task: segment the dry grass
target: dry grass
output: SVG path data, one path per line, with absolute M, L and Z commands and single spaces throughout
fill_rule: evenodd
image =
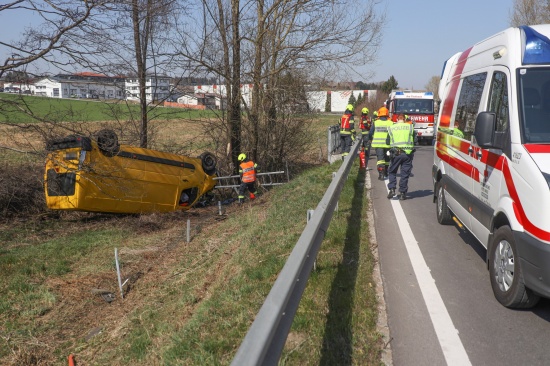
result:
M 220 216 L 216 206 L 164 214 L 136 215 L 118 215 L 46 211 L 41 185 L 42 165 L 30 162 L 19 182 L 35 182 L 28 187 L 20 184 L 22 191 L 15 191 L 17 173 L 10 171 L 11 197 L 22 197 L 31 192 L 33 199 L 20 205 L 26 209 L 4 215 L 0 222 L 0 261 L 2 301 L 0 305 L 0 365 L 63 365 L 69 353 L 76 353 L 78 365 L 228 364 L 244 329 L 253 317 L 280 268 L 303 227 L 301 220 L 292 219 L 295 210 L 300 210 L 300 204 L 310 208 L 324 189 L 323 177 L 311 176 L 309 182 L 280 192 L 276 201 L 289 204 L 272 206 L 272 192 L 265 192 L 252 204 L 224 206 L 226 213 Z M 325 291 L 309 289 L 314 293 L 313 308 L 300 309 L 298 323 L 291 333 L 285 349 L 287 364 L 319 361 L 324 336 L 338 338 L 340 334 L 324 335 L 327 308 L 336 314 L 341 306 L 350 311 L 350 303 L 342 305 Z M 203 130 L 201 126 L 189 121 L 171 121 L 158 126 L 155 147 L 170 146 L 191 152 L 199 144 L 184 146 L 176 144 Z M 361 350 L 368 353 L 357 360 L 377 360 L 377 337 L 369 330 L 359 329 L 364 335 L 355 337 L 362 341 Z M 320 253 L 320 265 L 325 257 L 327 269 L 337 268 L 343 254 L 340 241 L 334 240 L 334 253 Z M 114 247 L 118 248 L 125 284 L 123 300 L 119 294 L 114 263 Z M 320 164 L 318 146 L 303 158 L 306 165 Z M 223 313 L 236 301 L 243 302 L 232 320 Z M 99 293 L 101 289 L 111 292 L 117 298 L 109 304 Z M 186 221 L 191 221 L 192 242 L 186 243 Z M 221 298 L 219 294 L 236 282 L 238 288 Z M 323 278 L 321 286 L 329 291 L 333 279 Z M 369 279 L 364 273 L 357 273 L 358 283 Z M 319 329 L 308 331 L 314 317 Z M 324 123 L 318 127 L 321 137 L 327 131 Z M 19 165 L 12 162 L 3 161 L 6 168 Z M 87 129 L 104 128 L 103 124 L 97 123 Z M 193 344 L 193 350 L 187 350 L 187 337 Z M 373 350 L 365 346 L 373 338 Z M 8 300 L 15 295 L 17 302 Z M 52 268 L 61 268 L 52 274 Z M 7 176 L 0 173 L 0 180 Z M 247 281 L 247 275 L 255 277 Z M 311 192 L 314 187 L 320 192 Z

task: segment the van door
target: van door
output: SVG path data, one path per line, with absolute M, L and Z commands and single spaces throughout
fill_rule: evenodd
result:
M 452 211 L 465 226 L 471 230 L 472 192 L 477 176 L 474 171 L 474 152 L 471 141 L 477 115 L 480 108 L 480 104 L 487 76 L 487 72 L 483 72 L 467 76 L 462 79 L 459 93 L 458 100 L 450 118 L 451 133 L 446 138 L 448 141 L 447 145 L 450 153 L 450 163 L 452 167 L 446 171 L 450 178 L 446 188 L 452 198 L 447 200 Z M 458 133 L 457 128 L 462 134 Z
M 472 166 L 473 164 L 472 179 L 473 185 L 471 211 L 472 215 L 471 226 L 471 231 L 483 245 L 487 245 L 492 217 L 499 200 L 499 191 L 503 177 L 501 168 L 502 160 L 499 160 L 504 150 L 494 149 L 482 149 L 473 142 L 471 146 Z M 510 147 L 509 130 L 509 83 L 508 70 L 502 66 L 501 68 L 495 68 L 490 77 L 490 81 L 486 108 L 482 108 L 482 110 L 496 113 L 497 120 L 496 137 L 506 146 L 504 151 L 509 151 Z

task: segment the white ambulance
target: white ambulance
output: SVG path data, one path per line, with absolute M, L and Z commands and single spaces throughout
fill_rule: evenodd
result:
M 534 306 L 541 296 L 550 299 L 550 24 L 511 28 L 484 40 L 450 58 L 444 66 L 439 90 L 442 102 L 440 107 L 432 173 L 438 222 L 442 224 L 451 224 L 456 218 L 487 248 L 486 261 L 495 298 L 503 305 L 512 308 L 526 308 Z

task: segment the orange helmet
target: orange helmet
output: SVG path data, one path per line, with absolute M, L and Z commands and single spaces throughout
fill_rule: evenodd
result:
M 387 108 L 385 107 L 381 107 L 378 111 L 378 117 L 387 117 L 389 116 L 389 112 Z

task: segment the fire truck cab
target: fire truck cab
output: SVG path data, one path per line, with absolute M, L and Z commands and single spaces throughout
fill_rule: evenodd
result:
M 431 146 L 434 138 L 434 97 L 432 92 L 417 92 L 409 90 L 395 90 L 391 92 L 387 101 L 387 107 L 389 111 L 391 119 L 396 123 L 398 114 L 405 114 L 411 117 L 417 137 L 419 143 L 425 142 Z

